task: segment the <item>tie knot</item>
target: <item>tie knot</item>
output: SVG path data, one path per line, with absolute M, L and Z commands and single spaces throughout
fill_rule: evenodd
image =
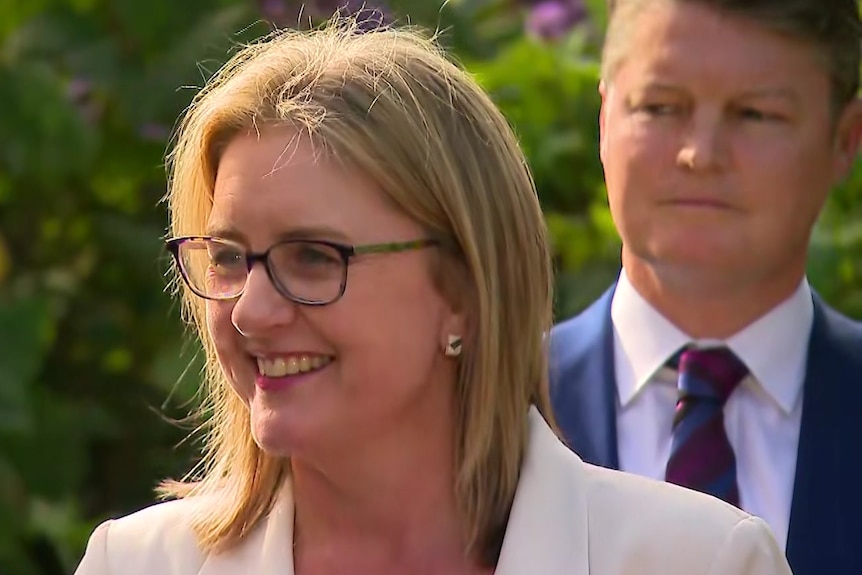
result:
M 749 371 L 743 362 L 727 347 L 719 347 L 706 349 L 686 348 L 672 358 L 670 364 L 678 370 L 680 375 L 679 382 L 680 391 L 687 395 L 705 399 L 709 399 L 724 404 Z

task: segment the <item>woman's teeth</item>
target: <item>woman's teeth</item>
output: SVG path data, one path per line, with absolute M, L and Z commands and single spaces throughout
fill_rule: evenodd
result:
M 266 377 L 281 377 L 303 373 L 318 369 L 324 366 L 330 362 L 332 358 L 329 356 L 315 355 L 311 356 L 301 355 L 303 356 L 293 356 L 285 358 L 257 358 L 257 364 L 259 373 Z

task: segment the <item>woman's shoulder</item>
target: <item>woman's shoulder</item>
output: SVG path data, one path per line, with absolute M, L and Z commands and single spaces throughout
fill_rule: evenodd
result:
M 188 573 L 197 573 L 206 557 L 197 545 L 192 525 L 198 502 L 193 498 L 158 503 L 122 517 L 105 521 L 96 527 L 89 540 L 85 554 L 75 575 L 110 575 L 122 573 L 126 575 L 142 575 L 156 572 L 166 575 L 184 575 Z
M 647 557 L 657 565 L 674 565 L 679 572 L 694 573 L 739 573 L 790 574 L 783 553 L 766 522 L 716 498 L 664 482 L 582 463 L 585 469 L 590 539 L 598 541 L 614 541 L 615 549 L 603 557 L 611 563 L 633 562 L 619 567 L 622 573 L 643 566 L 642 561 Z
M 542 530 L 544 551 L 534 553 L 557 568 L 588 559 L 584 572 L 608 574 L 636 573 L 754 575 L 790 575 L 783 553 L 765 522 L 713 497 L 664 482 L 585 463 L 557 437 L 536 411 L 531 416 L 531 436 L 509 525 L 511 547 L 534 549 L 535 531 Z
M 656 526 L 689 528 L 696 519 L 700 532 L 707 531 L 724 532 L 752 516 L 742 510 L 710 496 L 664 482 L 602 467 L 582 463 L 590 508 L 601 509 L 602 513 L 590 514 L 599 517 L 617 517 L 621 514 L 635 516 L 639 522 Z
M 197 548 L 192 528 L 192 524 L 196 511 L 200 506 L 197 498 L 187 498 L 161 502 L 149 506 L 130 514 L 110 521 L 110 530 L 112 542 L 119 543 L 124 540 L 135 540 L 141 544 L 146 543 L 158 548 L 163 546 L 180 547 L 191 546 Z

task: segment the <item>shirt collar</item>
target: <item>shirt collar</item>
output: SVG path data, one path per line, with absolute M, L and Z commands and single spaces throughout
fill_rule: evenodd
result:
M 614 293 L 611 305 L 611 318 L 614 330 L 615 347 L 618 352 L 615 360 L 616 376 L 619 400 L 622 406 L 626 406 L 655 375 L 678 349 L 690 342 L 690 338 L 667 319 L 645 300 L 634 288 L 623 269 Z
M 799 399 L 804 382 L 808 349 L 814 314 L 813 297 L 807 280 L 803 280 L 793 294 L 765 315 L 727 340 L 726 344 L 746 365 L 752 375 L 785 413 L 790 413 Z
M 697 341 L 684 333 L 647 302 L 634 288 L 623 269 L 611 303 L 611 317 L 614 329 L 615 345 L 624 357 L 616 360 L 618 394 L 621 405 L 626 406 L 648 382 L 652 380 L 673 354 L 685 345 L 727 345 L 746 365 L 754 378 L 785 413 L 791 412 L 800 395 L 804 379 L 808 345 L 813 318 L 813 301 L 809 283 L 804 279 L 792 295 L 759 319 L 725 341 Z

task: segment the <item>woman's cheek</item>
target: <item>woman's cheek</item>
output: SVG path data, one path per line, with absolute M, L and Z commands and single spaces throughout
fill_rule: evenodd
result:
M 207 302 L 206 315 L 207 330 L 215 349 L 216 355 L 222 370 L 231 386 L 241 395 L 248 395 L 238 388 L 244 380 L 248 379 L 249 375 L 242 372 L 248 371 L 248 357 L 241 347 L 238 334 L 231 321 L 231 315 L 232 305 L 228 302 Z

